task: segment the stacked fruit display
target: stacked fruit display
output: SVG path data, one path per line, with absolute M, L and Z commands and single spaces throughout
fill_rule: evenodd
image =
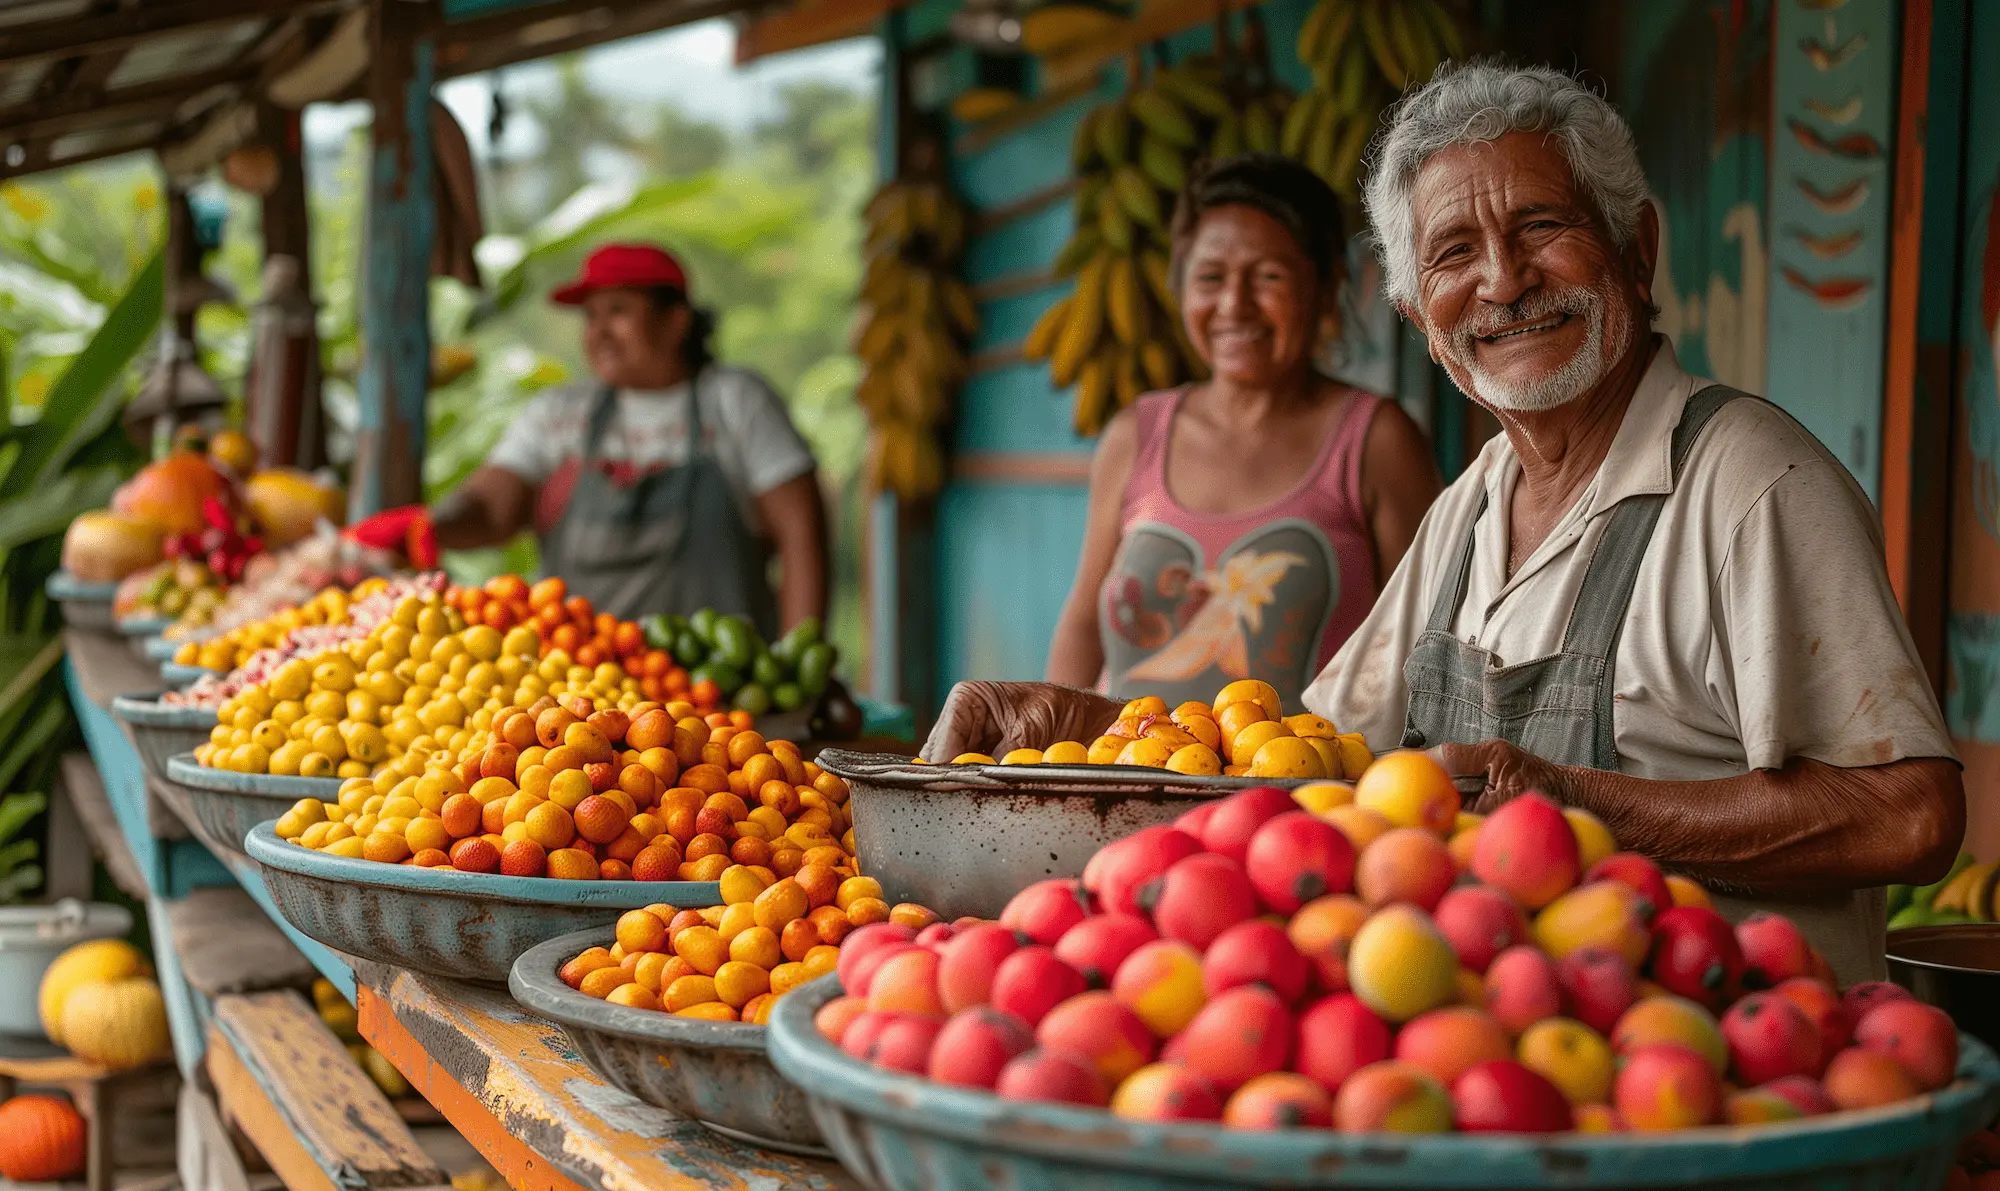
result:
M 667 643 L 652 641 L 642 624 L 596 611 L 588 598 L 570 595 L 563 578 L 549 577 L 530 586 L 518 576 L 506 575 L 490 581 L 481 589 L 467 589 L 460 601 L 468 617 L 499 628 L 512 624 L 532 625 L 541 636 L 545 649 L 562 649 L 580 665 L 594 668 L 606 662 L 615 663 L 638 682 L 641 695 L 650 700 L 682 699 L 707 712 L 720 706 L 724 692 L 689 675 L 690 663 L 670 652 Z
M 226 580 L 200 561 L 188 558 L 170 558 L 131 574 L 119 582 L 113 596 L 113 616 L 120 620 L 139 618 L 187 618 L 198 622 L 211 617 L 224 598 Z
M 1437 0 L 1320 0 L 1301 27 L 1296 52 L 1313 76 L 1313 86 L 1288 113 L 1280 138 L 1284 153 L 1303 161 L 1349 203 L 1359 202 L 1360 161 L 1386 104 L 1410 86 L 1427 81 L 1443 61 L 1464 54 L 1464 36 L 1456 18 Z
M 809 616 L 768 646 L 748 619 L 701 610 L 689 617 L 657 615 L 644 622 L 644 642 L 653 649 L 671 654 L 672 661 L 685 669 L 679 689 L 711 694 L 710 702 L 726 701 L 736 708 L 758 715 L 774 710 L 786 712 L 815 703 L 827 690 L 838 656 L 834 645 L 822 639 L 820 620 Z M 678 694 L 669 682 L 665 694 Z
M 520 705 L 489 700 L 433 752 L 412 749 L 402 762 L 342 785 L 336 802 L 303 799 L 277 821 L 277 834 L 308 848 L 357 859 L 505 875 L 565 879 L 714 881 L 733 865 L 756 865 L 784 878 L 813 863 L 843 864 L 853 851 L 845 782 L 804 759 L 790 741 L 765 741 L 744 713 L 713 713 L 704 721 L 689 703 L 655 705 L 575 668 L 567 680 L 545 658 L 541 672 L 547 691 Z
M 822 1006 L 815 1024 L 852 1056 L 1011 1099 L 1096 1104 L 1129 1119 L 1217 1120 L 1238 1128 L 1310 1127 L 1418 1132 L 1660 1131 L 1725 1122 L 1748 1124 L 1896 1103 L 1953 1080 L 1958 1042 L 1950 1018 L 1887 983 L 1836 991 L 1824 962 L 1787 918 L 1757 913 L 1734 928 L 1706 905 L 1679 905 L 1657 866 L 1635 853 L 1615 853 L 1605 828 L 1529 793 L 1480 819 L 1462 815 L 1453 782 L 1421 753 L 1394 753 L 1372 767 L 1352 796 L 1390 826 L 1372 838 L 1307 810 L 1277 788 L 1254 788 L 1103 847 L 1077 880 L 1044 880 L 1018 893 L 998 920 L 919 943 L 912 932 L 884 924 L 855 931 L 838 960 L 846 995 Z
M 382 766 L 394 766 L 407 755 L 415 765 L 465 730 L 475 713 L 494 699 L 507 706 L 525 689 L 532 701 L 547 684 L 538 669 L 539 641 L 530 629 L 502 632 L 487 625 L 466 626 L 461 615 L 435 594 L 402 598 L 386 621 L 358 639 L 282 662 L 262 681 L 247 686 L 219 704 L 211 740 L 194 750 L 199 765 L 242 773 L 313 777 L 365 778 Z
M 176 652 L 174 661 L 223 671 L 200 679 L 181 691 L 167 693 L 162 702 L 192 706 L 215 706 L 252 686 L 266 681 L 288 661 L 312 657 L 331 648 L 362 640 L 387 623 L 406 599 L 437 602 L 445 589 L 445 578 L 439 571 L 426 574 L 365 580 L 350 591 L 327 590 L 296 609 L 288 609 L 267 620 L 246 625 L 208 641 L 184 643 Z M 208 666 L 208 662 L 232 662 L 233 666 Z
M 1249 78 L 1205 57 L 1155 71 L 1126 95 L 1087 114 L 1076 127 L 1071 156 L 1078 182 L 1074 200 L 1076 231 L 1055 262 L 1058 274 L 1076 277 L 1074 291 L 1044 312 L 1022 344 L 1027 359 L 1048 359 L 1055 387 L 1075 386 L 1074 424 L 1079 435 L 1095 436 L 1114 410 L 1128 406 L 1144 391 L 1169 387 L 1205 375 L 1206 369 L 1185 338 L 1169 269 L 1168 225 L 1177 196 L 1197 159 L 1229 157 L 1247 150 L 1275 151 L 1290 96 L 1263 77 Z
M 980 323 L 973 296 L 957 274 L 965 239 L 965 212 L 943 174 L 936 145 L 917 146 L 910 175 L 885 183 L 865 208 L 864 275 L 854 348 L 864 368 L 855 396 L 869 416 L 872 430 L 867 476 L 871 489 L 892 492 L 907 501 L 925 501 L 940 492 L 945 477 L 939 433 L 950 412 L 952 398 L 967 376 L 969 344 Z
M 164 633 L 169 640 L 204 642 L 260 621 L 276 621 L 288 611 L 307 607 L 317 598 L 332 599 L 336 591 L 344 606 L 347 592 L 371 577 L 386 577 L 394 570 L 391 557 L 344 539 L 329 527 L 294 544 L 256 556 L 247 565 L 241 582 L 231 585 L 216 604 L 205 612 L 193 602 Z M 207 667 L 224 671 L 239 663 L 239 658 L 217 654 L 210 659 L 221 664 Z M 187 653 L 187 664 L 202 664 L 197 652 Z M 320 609 L 318 622 L 324 622 L 326 608 Z
M 1968 853 L 1960 853 L 1945 878 L 1926 886 L 1891 885 L 1887 891 L 1888 929 L 2000 921 L 2000 905 L 1996 905 L 1995 889 L 2000 883 L 2000 866 L 1978 862 Z
M 171 1056 L 171 1041 L 163 997 L 149 965 L 136 948 L 119 938 L 80 943 L 61 953 L 45 972 L 38 992 L 38 1012 L 48 1038 L 83 1059 L 113 1071 L 136 1068 Z
M 1960 1146 L 1957 1163 L 1945 1182 L 1945 1191 L 2000 1191 L 2000 1134 L 1989 1128 L 1975 1133 Z
M 886 921 L 917 932 L 936 928 L 937 914 L 912 902 L 889 907 L 874 879 L 855 874 L 851 857 L 829 855 L 813 859 L 785 878 L 760 865 L 735 865 L 721 875 L 725 905 L 697 910 L 655 906 L 628 912 L 619 919 L 613 946 L 588 948 L 563 966 L 559 977 L 572 988 L 610 1003 L 705 1020 L 765 1024 L 774 1002 L 803 983 L 834 971 L 843 941 L 859 927 Z
M 1118 720 L 1088 746 L 1078 741 L 1055 742 L 1044 748 L 1018 748 L 999 758 L 977 753 L 960 754 L 951 764 L 1060 764 L 1135 765 L 1185 774 L 1317 779 L 1359 779 L 1374 759 L 1361 733 L 1341 733 L 1329 719 L 1308 713 L 1284 716 L 1277 690 L 1260 680 L 1242 680 L 1226 685 L 1211 703 L 1188 701 L 1170 711 L 1161 697 L 1149 696 L 1127 702 Z

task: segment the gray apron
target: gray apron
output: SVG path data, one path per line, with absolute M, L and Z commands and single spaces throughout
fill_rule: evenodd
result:
M 1558 653 L 1502 667 L 1489 651 L 1458 639 L 1452 628 L 1467 591 L 1476 524 L 1488 507 L 1484 497 L 1445 575 L 1425 631 L 1419 636 L 1405 667 L 1408 701 L 1404 746 L 1413 748 L 1501 739 L 1549 763 L 1616 771 L 1620 768 L 1613 735 L 1614 659 L 1640 565 L 1667 497 L 1663 493 L 1624 498 L 1615 510 L 1589 564 Z M 1694 442 L 1715 413 L 1744 393 L 1716 384 L 1690 396 L 1671 440 L 1671 470 L 1676 484 Z
M 769 549 L 744 520 L 728 478 L 703 438 L 698 375 L 688 384 L 688 460 L 618 485 L 607 472 L 599 448 L 618 411 L 615 391 L 601 388 L 591 409 L 576 482 L 561 518 L 540 540 L 542 572 L 564 577 L 572 594 L 586 596 L 597 609 L 628 620 L 655 613 L 691 614 L 704 607 L 748 617 L 766 639 L 776 637 L 776 608 L 768 577 Z

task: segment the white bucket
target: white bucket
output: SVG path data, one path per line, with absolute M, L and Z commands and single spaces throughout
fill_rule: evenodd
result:
M 132 915 L 123 907 L 105 903 L 85 903 L 71 898 L 54 904 L 0 907 L 0 1033 L 45 1039 L 38 1011 L 40 986 L 46 970 L 62 952 L 77 943 L 126 935 L 132 928 Z

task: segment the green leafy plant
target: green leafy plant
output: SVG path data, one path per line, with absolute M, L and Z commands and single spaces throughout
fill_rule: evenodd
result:
M 42 883 L 43 871 L 38 863 L 39 843 L 31 838 L 17 838 L 30 821 L 47 809 L 47 796 L 38 792 L 8 795 L 0 801 L 0 903 L 15 901 Z

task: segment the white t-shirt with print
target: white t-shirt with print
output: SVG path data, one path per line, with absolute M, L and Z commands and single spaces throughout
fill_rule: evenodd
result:
M 699 395 L 703 440 L 729 481 L 747 525 L 758 534 L 764 533 L 755 498 L 815 468 L 812 452 L 791 422 L 783 401 L 761 377 L 742 369 L 711 365 L 700 377 Z M 536 526 L 545 531 L 561 514 L 582 456 L 589 418 L 600 387 L 593 382 L 563 386 L 535 395 L 489 454 L 487 463 L 513 473 L 537 489 Z M 598 446 L 599 456 L 615 467 L 622 465 L 641 472 L 682 464 L 689 458 L 687 383 L 660 390 L 619 390 L 617 411 Z

